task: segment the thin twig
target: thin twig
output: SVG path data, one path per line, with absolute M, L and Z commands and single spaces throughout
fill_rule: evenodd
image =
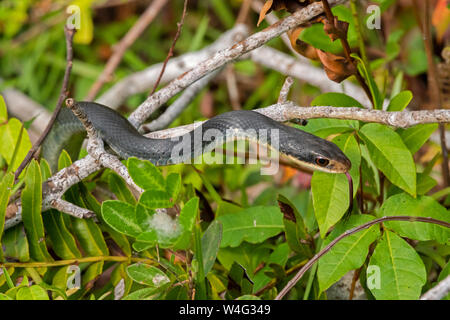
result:
M 198 64 L 195 68 L 172 81 L 165 87 L 151 95 L 132 113 L 128 119 L 134 127 L 138 127 L 152 114 L 171 98 L 200 78 L 232 61 L 236 60 L 245 54 L 263 45 L 272 39 L 287 31 L 307 22 L 323 12 L 323 6 L 318 3 L 312 3 L 306 7 L 281 20 L 278 24 L 267 28 L 250 36 L 244 40 L 226 49 L 219 51 L 212 57 Z M 348 0 L 330 0 L 335 5 L 346 2 Z
M 288 283 L 280 292 L 274 300 L 281 300 L 290 290 L 302 277 L 319 259 L 333 248 L 338 242 L 347 237 L 362 230 L 366 229 L 376 224 L 381 223 L 387 221 L 398 221 L 419 222 L 423 222 L 435 224 L 448 228 L 450 228 L 450 223 L 447 222 L 426 217 L 398 216 L 389 216 L 373 220 L 369 222 L 348 230 L 336 238 L 332 241 L 323 249 L 312 258 L 299 271 Z
M 279 103 L 283 103 L 287 102 L 288 98 L 288 95 L 291 87 L 294 82 L 293 78 L 289 76 L 285 79 L 285 81 L 280 91 L 279 97 L 277 102 Z
M 442 95 L 438 78 L 436 66 L 434 61 L 432 37 L 430 16 L 431 14 L 429 1 L 424 2 L 425 7 L 422 11 L 417 1 L 413 1 L 418 13 L 424 11 L 423 24 L 420 20 L 420 16 L 418 16 L 418 24 L 422 26 L 421 30 L 422 32 L 428 64 L 428 85 L 430 97 L 434 105 L 437 109 L 442 109 Z M 450 174 L 448 153 L 446 147 L 445 126 L 441 124 L 439 127 L 442 153 L 443 157 L 442 168 L 443 177 L 445 186 L 450 186 Z
M 15 179 L 17 180 L 20 174 L 29 162 L 34 156 L 36 152 L 49 133 L 61 109 L 63 102 L 68 94 L 68 85 L 73 62 L 73 48 L 72 44 L 74 35 L 76 31 L 75 29 L 69 29 L 66 25 L 64 28 L 66 43 L 67 52 L 66 55 L 66 67 L 62 86 L 56 107 L 50 120 L 46 128 L 42 134 L 28 153 L 18 168 L 15 173 Z
M 179 23 L 177 23 L 177 31 L 172 42 L 172 44 L 169 50 L 169 52 L 164 62 L 161 70 L 156 82 L 155 83 L 152 91 L 150 94 L 151 96 L 155 92 L 158 86 L 165 71 L 166 67 L 167 64 L 169 60 L 173 55 L 174 48 L 177 41 L 181 33 L 181 29 L 184 23 L 185 15 L 186 17 L 187 6 L 188 0 L 185 0 L 184 3 L 183 11 L 181 19 Z
M 158 14 L 163 7 L 167 2 L 167 0 L 153 0 L 145 11 L 133 26 L 114 48 L 114 52 L 108 60 L 102 72 L 90 89 L 85 99 L 88 101 L 92 101 L 96 96 L 104 84 L 109 81 L 112 75 L 122 59 L 122 58 L 126 51 L 139 37 Z

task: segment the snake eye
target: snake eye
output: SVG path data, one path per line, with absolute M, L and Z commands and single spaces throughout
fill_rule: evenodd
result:
M 316 164 L 322 167 L 324 167 L 328 165 L 330 161 L 328 159 L 322 158 L 321 159 L 320 157 L 315 159 Z

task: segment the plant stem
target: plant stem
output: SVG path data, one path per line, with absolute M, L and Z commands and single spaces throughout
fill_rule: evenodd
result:
M 274 300 L 281 300 L 296 284 L 302 277 L 321 257 L 332 249 L 338 242 L 347 237 L 362 230 L 366 229 L 376 224 L 381 223 L 387 221 L 398 221 L 419 222 L 423 222 L 435 224 L 440 225 L 447 228 L 450 228 L 450 223 L 432 218 L 424 217 L 400 216 L 388 216 L 373 220 L 369 222 L 348 230 L 333 240 L 310 260 L 308 262 L 288 283 L 280 292 Z

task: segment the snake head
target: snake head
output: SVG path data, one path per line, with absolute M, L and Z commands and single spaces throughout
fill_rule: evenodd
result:
M 340 150 L 338 146 L 331 142 L 308 133 L 297 129 L 291 128 L 297 131 L 296 134 L 289 134 L 289 137 L 285 137 L 279 141 L 287 141 L 280 144 L 280 151 L 282 151 L 283 157 L 289 163 L 295 167 L 310 170 L 316 170 L 331 173 L 345 173 L 349 171 L 351 167 L 351 162 L 345 154 Z M 298 131 L 302 132 L 300 135 Z

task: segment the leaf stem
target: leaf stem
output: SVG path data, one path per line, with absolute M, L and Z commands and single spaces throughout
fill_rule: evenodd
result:
M 346 231 L 332 241 L 324 248 L 318 253 L 302 268 L 299 271 L 288 283 L 280 292 L 274 300 L 281 300 L 296 284 L 309 269 L 324 255 L 332 249 L 338 242 L 347 237 L 362 230 L 366 229 L 376 224 L 381 223 L 387 221 L 398 221 L 419 222 L 423 222 L 435 224 L 440 225 L 447 228 L 450 228 L 450 223 L 443 221 L 427 217 L 399 216 L 384 216 L 386 217 L 379 218 Z

